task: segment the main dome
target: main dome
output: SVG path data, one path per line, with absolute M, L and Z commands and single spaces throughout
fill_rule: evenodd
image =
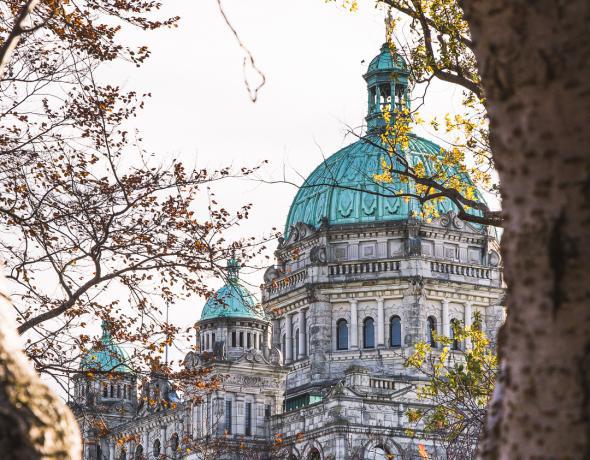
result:
M 382 184 L 375 181 L 374 176 L 383 172 L 381 163 L 387 149 L 382 148 L 381 134 L 385 128 L 383 113 L 387 110 L 392 118 L 396 116 L 396 110 L 410 107 L 408 72 L 406 64 L 401 56 L 393 54 L 388 45 L 384 43 L 379 53 L 370 63 L 365 78 L 368 88 L 367 135 L 333 154 L 317 167 L 305 181 L 298 191 L 292 203 L 285 226 L 284 236 L 288 238 L 291 227 L 300 222 L 316 227 L 325 222 L 329 225 L 384 222 L 405 220 L 411 217 L 420 218 L 420 204 L 415 198 L 405 199 L 394 195 L 415 193 L 415 184 L 411 181 L 400 181 L 399 176 L 394 176 L 393 183 Z M 398 152 L 412 168 L 421 162 L 427 175 L 434 174 L 433 158 L 441 155 L 441 146 L 410 133 L 408 147 L 402 152 Z M 440 214 L 450 211 L 458 211 L 457 207 L 448 199 L 436 202 L 435 207 Z M 449 176 L 460 175 L 462 180 L 471 183 L 466 174 L 448 170 Z M 480 211 L 470 210 L 475 215 L 480 215 Z
M 236 260 L 234 259 L 228 261 L 228 278 L 227 283 L 208 299 L 202 311 L 200 321 L 221 318 L 239 318 L 264 319 L 263 313 L 257 308 L 256 303 L 252 295 L 245 287 L 240 284 L 238 273 L 239 273 L 239 266 Z

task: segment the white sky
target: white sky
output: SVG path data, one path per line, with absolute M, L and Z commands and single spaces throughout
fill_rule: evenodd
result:
M 152 52 L 150 59 L 139 69 L 131 65 L 116 65 L 103 71 L 127 89 L 153 93 L 135 126 L 141 131 L 144 147 L 164 160 L 174 158 L 203 167 L 254 165 L 263 160 L 271 161 L 264 171 L 265 177 L 279 179 L 285 169 L 291 179 L 302 182 L 298 175 L 307 176 L 326 157 L 354 140 L 346 134 L 348 126 L 356 127 L 362 124 L 366 111 L 366 88 L 362 75 L 384 41 L 384 12 L 376 9 L 372 0 L 361 2 L 359 12 L 351 13 L 338 6 L 341 2 L 327 4 L 322 0 L 223 0 L 225 11 L 244 42 L 250 49 L 267 80 L 255 105 L 250 101 L 243 80 L 242 62 L 244 54 L 219 12 L 216 0 L 165 0 L 164 14 L 181 16 L 180 27 L 176 29 L 143 33 L 133 32 L 129 37 L 130 41 L 149 45 Z M 233 209 L 246 202 L 255 203 L 249 221 L 242 227 L 245 235 L 262 235 L 275 226 L 282 230 L 296 188 L 286 185 L 263 185 L 258 182 L 221 183 L 216 189 L 220 202 Z M 424 115 L 449 111 L 459 104 L 460 90 L 435 84 L 430 90 L 430 105 L 420 112 Z M 171 312 L 171 319 L 183 325 L 191 325 L 198 319 L 203 301 L 195 299 Z M 245 275 L 248 282 L 257 287 L 262 279 L 262 271 Z

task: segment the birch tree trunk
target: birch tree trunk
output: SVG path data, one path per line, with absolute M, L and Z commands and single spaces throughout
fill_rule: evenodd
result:
M 492 149 L 499 172 L 506 223 L 502 246 L 508 290 L 508 319 L 500 335 L 501 378 L 491 407 L 487 430 L 480 452 L 483 459 L 523 458 L 590 459 L 590 63 L 590 9 L 588 0 L 462 0 L 474 40 L 491 122 Z
M 8 460 L 56 459 L 54 460 L 79 459 L 81 454 L 81 442 L 77 424 L 69 409 L 41 381 L 22 351 L 20 338 L 16 333 L 16 325 L 12 322 L 10 300 L 6 292 L 3 279 L 0 275 L 0 458 Z

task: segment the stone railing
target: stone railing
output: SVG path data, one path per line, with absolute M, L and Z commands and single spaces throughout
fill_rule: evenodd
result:
M 432 261 L 430 263 L 431 271 L 434 273 L 453 274 L 466 276 L 483 279 L 491 279 L 491 269 L 482 267 L 446 262 L 438 262 Z
M 395 388 L 395 382 L 391 380 L 380 379 L 374 378 L 370 378 L 369 383 L 369 385 L 371 388 L 387 390 L 394 390 Z
M 274 295 L 281 292 L 286 290 L 290 290 L 300 286 L 304 283 L 308 271 L 304 268 L 289 274 L 281 278 L 276 279 L 264 286 L 264 288 L 269 295 Z
M 329 275 L 333 276 L 344 275 L 349 275 L 369 273 L 379 273 L 384 272 L 399 271 L 400 267 L 400 260 L 386 260 L 384 261 L 366 261 L 344 262 L 337 264 L 329 264 Z

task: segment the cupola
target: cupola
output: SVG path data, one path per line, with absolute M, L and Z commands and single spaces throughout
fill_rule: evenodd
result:
M 409 72 L 403 58 L 399 55 L 393 53 L 388 43 L 384 43 L 381 48 L 380 53 L 370 62 L 367 72 L 363 77 L 367 83 L 368 91 L 368 111 L 366 119 L 369 132 L 377 131 L 385 126 L 383 111 L 389 111 L 393 119 L 396 110 L 409 109 L 410 105 L 408 94 L 408 80 Z

